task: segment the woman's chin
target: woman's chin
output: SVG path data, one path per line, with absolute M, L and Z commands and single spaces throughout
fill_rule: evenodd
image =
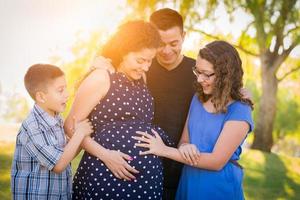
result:
M 131 76 L 130 79 L 133 80 L 138 80 L 142 78 L 142 75 L 140 74 L 135 74 Z

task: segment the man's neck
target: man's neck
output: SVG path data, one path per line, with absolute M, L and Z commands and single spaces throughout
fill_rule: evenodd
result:
M 182 61 L 184 57 L 183 55 L 180 55 L 176 61 L 176 62 L 173 63 L 168 65 L 160 63 L 160 62 L 157 58 L 157 62 L 163 67 L 167 70 L 170 71 L 178 67 Z

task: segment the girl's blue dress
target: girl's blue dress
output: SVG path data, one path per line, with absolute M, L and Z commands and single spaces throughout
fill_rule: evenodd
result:
M 185 165 L 183 169 L 179 185 L 177 190 L 176 199 L 179 200 L 196 200 L 200 199 L 211 200 L 220 200 L 224 199 L 229 200 L 233 199 L 234 200 L 244 199 L 242 186 L 243 174 L 243 170 L 237 166 L 230 162 L 229 162 L 219 171 L 213 171 Z M 190 143 L 195 144 L 201 152 L 211 153 L 224 125 L 228 121 L 246 121 L 249 125 L 249 132 L 253 131 L 253 121 L 251 115 L 251 107 L 239 101 L 236 101 L 229 105 L 226 113 L 210 113 L 206 111 L 196 95 L 192 98 L 192 101 L 189 113 L 188 126 Z M 232 156 L 230 160 L 239 160 L 241 152 L 242 152 L 241 143 Z

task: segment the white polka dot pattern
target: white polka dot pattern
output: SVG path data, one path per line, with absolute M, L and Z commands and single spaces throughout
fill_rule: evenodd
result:
M 160 158 L 154 155 L 140 156 L 139 152 L 145 149 L 133 146 L 136 141 L 131 138 L 137 130 L 144 131 L 151 133 L 151 129 L 155 129 L 161 136 L 165 142 L 172 144 L 162 130 L 152 124 L 153 114 L 153 99 L 142 80 L 133 82 L 129 81 L 123 74 L 117 73 L 110 75 L 111 82 L 111 86 L 105 98 L 101 100 L 93 110 L 89 117 L 94 127 L 95 133 L 92 137 L 100 144 L 106 148 L 113 150 L 118 150 L 131 156 L 133 160 L 127 162 L 141 173 L 135 176 L 137 179 L 133 181 L 126 181 L 116 178 L 104 164 L 101 160 L 85 152 L 83 156 L 73 180 L 73 199 L 161 199 L 162 195 L 162 184 L 163 180 L 162 169 L 162 164 Z

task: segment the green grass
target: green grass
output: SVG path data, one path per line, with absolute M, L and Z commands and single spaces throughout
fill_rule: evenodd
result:
M 245 177 L 244 178 L 244 187 L 245 197 L 247 200 L 258 199 L 292 199 L 300 199 L 300 158 L 297 158 L 280 155 L 263 153 L 255 150 L 249 150 L 244 152 L 240 163 L 244 166 Z M 11 199 L 10 192 L 10 169 L 13 151 L 14 151 L 14 145 L 10 143 L 0 143 L 0 200 L 7 200 Z M 78 165 L 82 153 L 72 162 L 73 174 Z
M 291 157 L 282 155 L 270 154 L 255 150 L 250 150 L 245 152 L 241 160 L 242 165 L 245 167 L 244 188 L 245 195 L 246 199 L 300 199 L 300 158 Z

